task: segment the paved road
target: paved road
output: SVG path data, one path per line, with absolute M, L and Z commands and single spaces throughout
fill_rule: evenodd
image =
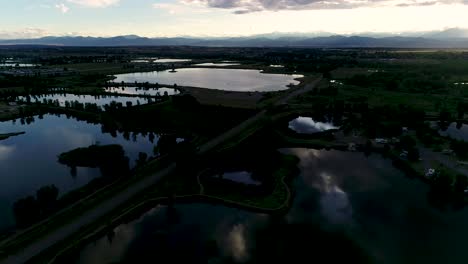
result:
M 162 178 L 168 175 L 175 170 L 176 164 L 172 164 L 166 168 L 133 184 L 123 191 L 111 198 L 103 202 L 98 206 L 76 219 L 71 223 L 64 226 L 54 231 L 43 238 L 36 241 L 17 254 L 10 256 L 6 259 L 0 260 L 0 264 L 14 264 L 23 263 L 50 247 L 75 233 L 79 229 L 92 223 L 109 213 L 128 200 L 132 197 L 143 191 L 150 186 L 155 184 Z M 266 115 L 266 111 L 262 110 L 254 116 L 200 147 L 199 153 L 203 154 L 229 139 L 240 133 L 248 127 L 262 118 Z M 277 102 L 276 105 L 283 104 L 295 97 L 312 90 L 321 78 L 302 88 L 294 91 Z

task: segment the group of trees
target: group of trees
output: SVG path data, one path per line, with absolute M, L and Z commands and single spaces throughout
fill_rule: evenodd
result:
M 431 204 L 437 208 L 445 210 L 447 206 L 451 206 L 455 209 L 459 209 L 465 207 L 465 191 L 468 187 L 468 176 L 460 174 L 454 175 L 442 168 L 440 168 L 434 177 L 430 181 L 431 188 L 428 194 L 428 199 Z
M 41 188 L 36 192 L 36 196 L 29 196 L 25 198 L 19 200 L 15 202 L 13 208 L 14 214 L 16 221 L 18 227 L 26 227 L 34 223 L 43 218 L 55 210 L 57 206 L 57 200 L 59 192 L 58 188 L 54 184 L 49 186 L 45 186 Z

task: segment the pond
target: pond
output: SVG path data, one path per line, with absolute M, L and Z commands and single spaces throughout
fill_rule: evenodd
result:
M 468 253 L 465 249 L 468 235 L 468 210 L 442 212 L 430 206 L 427 200 L 428 186 L 418 180 L 409 178 L 393 167 L 391 161 L 383 159 L 379 154 L 366 157 L 363 153 L 304 149 L 283 149 L 282 152 L 300 157 L 300 174 L 294 181 L 294 201 L 288 213 L 283 216 L 272 216 L 244 211 L 219 205 L 197 204 L 178 204 L 173 207 L 159 206 L 150 210 L 138 219 L 115 228 L 113 236 L 103 237 L 88 245 L 80 252 L 77 263 L 109 263 L 139 259 L 150 259 L 156 255 L 160 261 L 189 261 L 193 263 L 217 262 L 222 263 L 250 263 L 298 262 L 302 259 L 326 259 L 333 262 L 364 263 L 366 258 L 371 258 L 376 263 L 466 263 Z
M 104 89 L 106 90 L 104 91 L 111 93 L 121 94 L 126 95 L 134 95 L 155 96 L 163 96 L 167 94 L 169 96 L 180 94 L 181 93 L 177 90 L 172 88 L 163 87 L 157 88 L 149 88 L 129 87 L 109 87 Z
M 468 141 L 468 125 L 462 123 L 458 123 L 454 122 L 449 124 L 448 127 L 442 128 L 436 123 L 434 124 L 439 130 L 439 134 L 442 136 L 449 136 L 452 138 L 459 140 Z
M 61 107 L 65 107 L 65 102 L 78 102 L 82 104 L 89 103 L 95 104 L 103 109 L 103 106 L 108 105 L 112 102 L 120 103 L 124 106 L 126 106 L 127 102 L 131 102 L 132 105 L 145 104 L 152 102 L 158 99 L 143 97 L 126 96 L 110 95 L 85 95 L 63 94 L 49 94 L 45 95 L 30 96 L 32 102 L 42 102 L 51 100 L 54 101 L 58 100 Z M 20 96 L 17 100 L 26 102 L 28 97 Z
M 240 63 L 213 63 L 209 62 L 211 63 L 203 63 L 197 64 L 193 64 L 193 66 L 210 67 L 222 67 L 233 66 L 240 65 Z
M 310 117 L 306 117 L 300 116 L 294 119 L 295 120 L 290 121 L 288 126 L 289 128 L 297 133 L 304 134 L 313 134 L 326 131 L 329 130 L 335 129 L 339 129 L 339 127 L 335 126 L 333 123 L 329 122 L 321 122 L 315 121 Z
M 125 151 L 125 155 L 130 158 L 130 165 L 134 166 L 139 152 L 144 152 L 151 156 L 159 137 L 153 134 L 153 136 L 132 133 L 125 135 L 117 132 L 115 138 L 110 134 L 103 133 L 100 125 L 91 124 L 73 119 L 69 119 L 64 116 L 46 115 L 41 118 L 36 116 L 30 124 L 20 122 L 20 120 L 0 122 L 0 133 L 23 132 L 27 133 L 0 141 L 0 230 L 10 226 L 14 223 L 11 207 L 16 200 L 34 194 L 42 186 L 54 184 L 60 189 L 60 195 L 84 185 L 92 179 L 101 175 L 99 169 L 77 167 L 77 174 L 72 176 L 70 169 L 66 166 L 58 163 L 58 155 L 79 147 L 86 147 L 98 143 L 102 145 L 111 144 L 121 144 Z
M 176 72 L 166 71 L 160 71 L 123 74 L 116 75 L 114 82 L 119 82 L 132 83 L 136 81 L 140 83 L 145 82 L 156 83 L 170 85 L 176 84 L 180 86 L 191 86 L 198 87 L 231 91 L 242 91 L 240 92 L 255 91 L 263 92 L 284 90 L 288 89 L 287 85 L 291 84 L 296 85 L 300 82 L 294 79 L 302 77 L 302 75 L 270 74 L 264 74 L 258 70 L 228 69 L 192 68 L 185 68 L 181 69 L 177 69 Z
M 243 171 L 236 171 L 234 172 L 226 172 L 220 175 L 216 175 L 215 177 L 219 177 L 223 179 L 235 182 L 242 183 L 249 185 L 261 185 L 261 181 L 257 181 L 252 178 L 252 174 L 251 172 Z

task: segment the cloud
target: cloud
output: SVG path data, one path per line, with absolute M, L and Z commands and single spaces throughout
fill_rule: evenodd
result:
M 22 28 L 24 29 L 20 29 L 13 31 L 0 31 L 0 39 L 28 39 L 32 38 L 43 37 L 51 34 L 46 30 L 38 28 Z
M 363 7 L 393 6 L 397 7 L 420 6 L 426 6 L 440 4 L 468 4 L 468 0 L 421 0 L 404 1 L 396 0 L 180 0 L 187 4 L 202 4 L 206 7 L 225 9 L 231 9 L 236 14 L 244 14 L 253 12 L 264 11 L 300 10 L 338 9 L 347 9 Z
M 197 13 L 205 13 L 210 12 L 203 3 L 202 3 L 195 1 L 189 1 L 183 0 L 173 3 L 155 3 L 151 5 L 155 9 L 163 10 L 171 14 L 184 14 L 188 13 L 192 14 Z
M 179 13 L 180 9 L 179 5 L 175 4 L 163 3 L 156 3 L 151 6 L 155 9 L 161 9 L 166 11 L 170 13 L 171 14 Z
M 15 151 L 16 147 L 14 146 L 12 146 L 0 145 L 0 161 L 7 160 L 11 154 Z
M 120 2 L 120 0 L 66 0 L 70 3 L 71 3 L 87 7 L 96 8 L 101 8 L 111 6 L 116 4 Z
M 69 7 L 68 7 L 63 3 L 59 3 L 61 4 L 56 4 L 55 7 L 57 9 L 62 13 L 64 14 L 68 12 L 70 10 Z

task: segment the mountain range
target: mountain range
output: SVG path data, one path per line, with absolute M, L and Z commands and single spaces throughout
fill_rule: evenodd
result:
M 419 32 L 397 34 L 383 33 L 360 33 L 349 35 L 339 35 L 325 32 L 307 33 L 273 33 L 249 36 L 247 37 L 223 37 L 225 38 L 194 37 L 150 38 L 133 35 L 110 37 L 88 37 L 78 36 L 46 37 L 31 39 L 14 39 L 0 40 L 0 45 L 45 45 L 68 46 L 81 46 L 85 47 L 96 46 L 179 46 L 183 45 L 190 46 L 261 47 L 318 47 L 341 48 L 376 48 L 380 47 L 385 48 L 468 48 L 468 29 L 452 28 L 443 31 Z

